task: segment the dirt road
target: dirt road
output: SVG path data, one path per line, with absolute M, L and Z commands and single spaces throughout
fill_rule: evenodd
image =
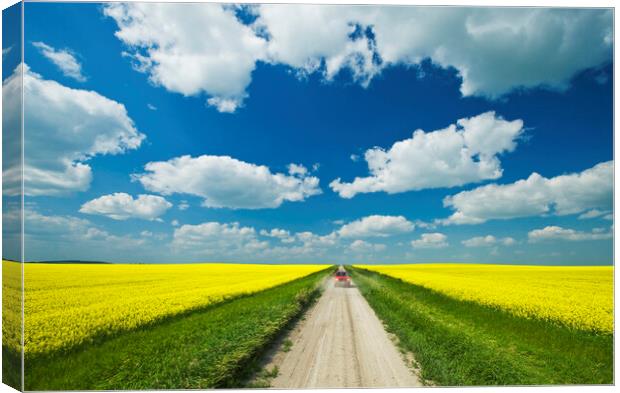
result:
M 271 364 L 278 367 L 280 374 L 270 383 L 273 388 L 327 388 L 350 387 L 406 387 L 421 386 L 419 380 L 405 364 L 404 359 L 388 336 L 382 324 L 357 288 L 335 287 L 331 279 L 322 297 L 310 311 L 305 320 L 288 338 L 293 342 L 289 352 L 280 352 L 274 357 Z

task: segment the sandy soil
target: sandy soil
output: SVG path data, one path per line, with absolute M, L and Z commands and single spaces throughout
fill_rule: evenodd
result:
M 280 351 L 273 355 L 267 367 L 278 366 L 279 375 L 271 381 L 271 386 L 277 388 L 331 388 L 354 387 L 406 387 L 423 386 L 415 374 L 405 364 L 403 357 L 389 338 L 382 324 L 357 288 L 353 286 L 349 288 L 337 287 L 331 279 L 326 285 L 324 293 L 317 303 L 308 313 L 305 320 L 295 329 L 291 333 L 288 338 L 293 344 L 288 352 Z

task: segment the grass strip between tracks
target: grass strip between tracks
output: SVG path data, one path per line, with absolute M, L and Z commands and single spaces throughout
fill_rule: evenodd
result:
M 26 358 L 25 371 L 26 390 L 69 390 L 162 389 L 240 387 L 255 361 L 289 322 L 302 313 L 320 294 L 319 284 L 331 268 L 255 294 L 242 297 L 177 318 L 172 318 L 156 325 L 132 331 L 70 353 L 61 353 L 35 358 Z
M 396 335 L 402 348 L 413 353 L 422 371 L 422 378 L 435 384 L 453 386 L 492 385 L 613 384 L 613 335 L 603 335 L 561 327 L 542 321 L 515 317 L 501 310 L 451 298 L 437 292 L 377 273 L 348 267 L 355 283 L 376 313 L 385 324 L 388 331 Z

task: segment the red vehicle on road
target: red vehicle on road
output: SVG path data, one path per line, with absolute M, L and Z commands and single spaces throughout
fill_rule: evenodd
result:
M 335 282 L 336 286 L 344 286 L 349 287 L 351 284 L 351 279 L 350 277 L 345 270 L 341 269 L 340 269 L 336 271 L 335 276 Z

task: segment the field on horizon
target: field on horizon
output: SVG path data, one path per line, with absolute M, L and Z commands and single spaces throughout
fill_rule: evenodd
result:
M 414 265 L 360 265 L 356 267 L 383 274 L 442 293 L 459 300 L 472 301 L 483 305 L 497 308 L 521 317 L 539 319 L 567 326 L 571 328 L 609 334 L 613 333 L 613 266 L 545 266 L 523 265 L 457 264 L 416 264 Z
M 25 285 L 25 352 L 27 356 L 47 354 L 85 344 L 99 338 L 138 328 L 143 325 L 152 324 L 169 317 L 199 309 L 236 297 L 268 289 L 328 268 L 328 265 L 207 264 L 49 264 L 25 263 L 24 267 Z M 5 302 L 14 303 L 19 297 L 19 285 L 11 285 L 11 280 L 19 277 L 19 263 L 3 261 Z M 19 350 L 19 337 L 15 331 L 4 331 L 6 345 L 13 350 Z M 14 314 L 18 309 L 7 304 L 6 311 L 2 316 L 8 321 L 20 318 Z

